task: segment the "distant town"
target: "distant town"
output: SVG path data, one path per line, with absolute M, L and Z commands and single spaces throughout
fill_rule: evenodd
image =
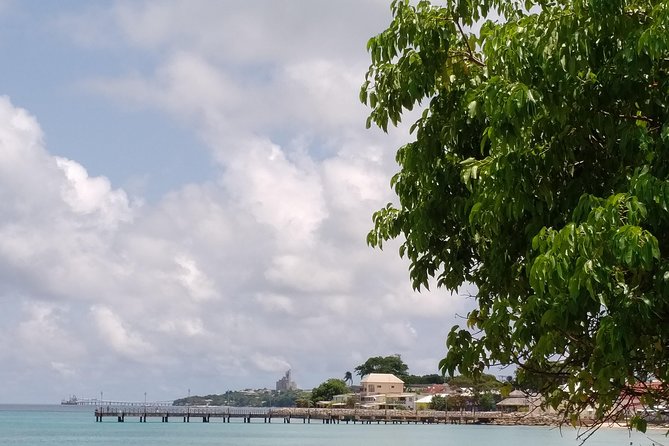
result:
M 442 411 L 441 406 L 449 405 L 449 410 L 478 408 L 480 410 L 494 410 L 497 403 L 502 403 L 504 383 L 491 375 L 487 375 L 477 384 L 463 377 L 457 377 L 447 380 L 439 375 L 410 376 L 408 381 L 422 381 L 418 383 L 407 383 L 392 373 L 371 373 L 363 376 L 359 385 L 347 384 L 346 379 L 331 379 L 311 390 L 299 389 L 292 377 L 292 370 L 287 370 L 283 376 L 277 381 L 274 389 L 246 389 L 202 396 L 192 396 L 175 400 L 173 405 L 252 407 L 357 407 L 368 409 L 404 409 L 411 410 L 435 408 Z
M 513 376 L 498 377 L 484 373 L 476 380 L 463 376 L 447 377 L 438 374 L 414 375 L 408 373 L 408 367 L 398 354 L 384 357 L 373 357 L 353 370 L 361 379 L 358 385 L 353 385 L 353 373 L 347 371 L 342 378 L 331 378 L 311 390 L 299 389 L 293 378 L 291 370 L 287 370 L 283 376 L 277 380 L 274 389 L 246 389 L 239 391 L 228 391 L 219 395 L 193 396 L 176 400 L 172 404 L 180 406 L 284 407 L 377 410 L 424 411 L 498 412 L 505 414 L 529 414 L 533 417 L 545 417 L 552 420 L 546 424 L 553 424 L 558 417 L 559 411 L 547 406 L 536 389 L 518 388 Z M 646 407 L 637 396 L 625 397 L 625 411 L 619 415 L 625 418 L 640 414 L 652 421 L 665 423 L 669 416 L 663 406 L 656 408 Z M 590 406 L 579 415 L 580 420 L 591 420 L 596 417 L 595 408 Z
M 560 412 L 546 405 L 535 389 L 519 389 L 513 376 L 498 377 L 484 373 L 475 380 L 464 376 L 446 377 L 438 374 L 414 375 L 408 373 L 408 367 L 398 354 L 384 357 L 373 357 L 354 369 L 356 375 L 360 376 L 360 384 L 353 385 L 353 373 L 346 371 L 341 378 L 330 378 L 311 390 L 300 389 L 293 378 L 292 370 L 288 370 L 275 383 L 274 388 L 230 390 L 220 394 L 194 395 L 172 401 L 143 402 L 144 412 L 147 406 L 186 406 L 192 408 L 239 407 L 249 408 L 344 409 L 359 409 L 365 411 L 414 411 L 417 417 L 423 411 L 462 412 L 496 412 L 497 416 L 530 414 L 532 418 L 543 417 L 539 424 L 555 424 Z M 669 415 L 663 406 L 651 408 L 644 406 L 638 397 L 630 396 L 625 401 L 626 413 L 620 415 L 626 417 L 642 414 L 651 421 L 662 423 L 669 421 Z M 101 395 L 100 399 L 78 399 L 74 395 L 61 403 L 69 405 L 126 406 L 142 406 L 142 402 L 119 402 L 103 400 Z M 581 420 L 593 420 L 596 416 L 594 408 L 589 408 L 578 415 Z M 496 421 L 503 422 L 505 417 Z
M 400 355 L 370 357 L 354 369 L 343 373 L 341 378 L 331 378 L 312 389 L 300 389 L 294 380 L 292 370 L 287 370 L 275 383 L 274 389 L 247 389 L 235 391 L 229 390 L 221 394 L 191 396 L 174 400 L 173 405 L 252 407 L 301 407 L 383 409 L 399 409 L 414 410 L 418 409 L 453 410 L 466 409 L 495 410 L 497 405 L 511 408 L 515 404 L 522 410 L 522 402 L 518 400 L 504 401 L 513 389 L 510 376 L 501 380 L 492 375 L 484 375 L 477 381 L 461 376 L 449 378 L 439 374 L 412 375 Z M 353 385 L 353 375 L 360 377 L 360 384 Z

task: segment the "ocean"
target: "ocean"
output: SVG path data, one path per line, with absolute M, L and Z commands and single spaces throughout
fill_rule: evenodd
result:
M 48 445 L 53 446 L 106 445 L 141 446 L 181 446 L 185 445 L 204 446 L 222 445 L 255 446 L 308 446 L 334 445 L 357 446 L 367 445 L 404 446 L 412 445 L 429 446 L 469 445 L 476 446 L 576 446 L 580 444 L 575 430 L 570 428 L 556 429 L 543 427 L 467 425 L 384 425 L 300 423 L 283 424 L 277 421 L 265 424 L 262 419 L 255 419 L 248 425 L 234 418 L 231 423 L 224 423 L 217 419 L 207 423 L 195 422 L 185 423 L 177 419 L 164 424 L 157 418 L 141 424 L 138 419 L 128 419 L 121 424 L 110 418 L 101 423 L 95 422 L 94 406 L 28 405 L 0 405 L 0 446 Z M 620 428 L 603 428 L 587 441 L 586 446 L 632 445 L 647 446 L 668 444 L 665 430 L 655 430 L 648 434 L 632 433 Z

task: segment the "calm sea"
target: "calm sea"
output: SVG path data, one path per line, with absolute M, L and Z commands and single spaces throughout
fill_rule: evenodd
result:
M 399 446 L 417 445 L 424 446 L 472 445 L 491 446 L 528 446 L 535 445 L 550 446 L 579 445 L 575 430 L 567 429 L 559 430 L 539 427 L 503 426 L 415 425 L 307 424 L 297 423 L 285 424 L 277 422 L 266 424 L 256 418 L 249 424 L 244 424 L 240 418 L 227 424 L 217 420 L 210 423 L 185 423 L 174 420 L 162 424 L 158 418 L 142 424 L 136 419 L 127 419 L 123 424 L 110 419 L 100 423 L 95 422 L 93 406 L 0 405 L 0 446 L 31 445 L 76 446 L 81 445 L 166 446 L 179 445 L 300 446 L 343 445 L 347 446 L 368 445 Z M 663 431 L 655 431 L 648 436 L 637 433 L 630 435 L 625 429 L 601 429 L 585 444 L 590 446 L 619 445 L 659 445 L 668 443 Z

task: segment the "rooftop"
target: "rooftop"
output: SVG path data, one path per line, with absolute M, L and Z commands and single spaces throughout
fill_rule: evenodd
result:
M 361 379 L 361 384 L 368 383 L 396 383 L 403 384 L 404 382 L 393 374 L 379 373 L 371 373 L 364 376 L 362 380 Z

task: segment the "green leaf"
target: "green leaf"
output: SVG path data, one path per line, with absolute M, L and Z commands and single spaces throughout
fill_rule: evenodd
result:
M 652 377 L 669 384 L 669 363 L 667 307 L 669 259 L 665 248 L 669 231 L 669 74 L 669 6 L 668 2 L 562 1 L 557 3 L 473 0 L 441 3 L 394 1 L 389 27 L 367 43 L 372 63 L 362 83 L 371 114 L 367 122 L 385 130 L 410 116 L 417 118 L 409 127 L 411 141 L 397 150 L 398 171 L 390 183 L 397 196 L 398 207 L 375 214 L 368 242 L 375 247 L 392 238 L 400 238 L 400 253 L 409 263 L 409 281 L 416 290 L 436 282 L 446 300 L 451 294 L 472 293 L 469 330 L 451 330 L 446 340 L 447 352 L 439 367 L 446 372 L 480 373 L 488 364 L 515 364 L 521 386 L 542 394 L 548 404 L 563 411 L 566 419 L 579 424 L 578 415 L 593 406 L 598 421 L 616 417 L 621 395 L 638 385 L 637 377 Z M 485 20 L 477 36 L 470 26 L 493 10 L 505 20 Z M 661 402 L 668 405 L 669 385 L 662 384 Z

